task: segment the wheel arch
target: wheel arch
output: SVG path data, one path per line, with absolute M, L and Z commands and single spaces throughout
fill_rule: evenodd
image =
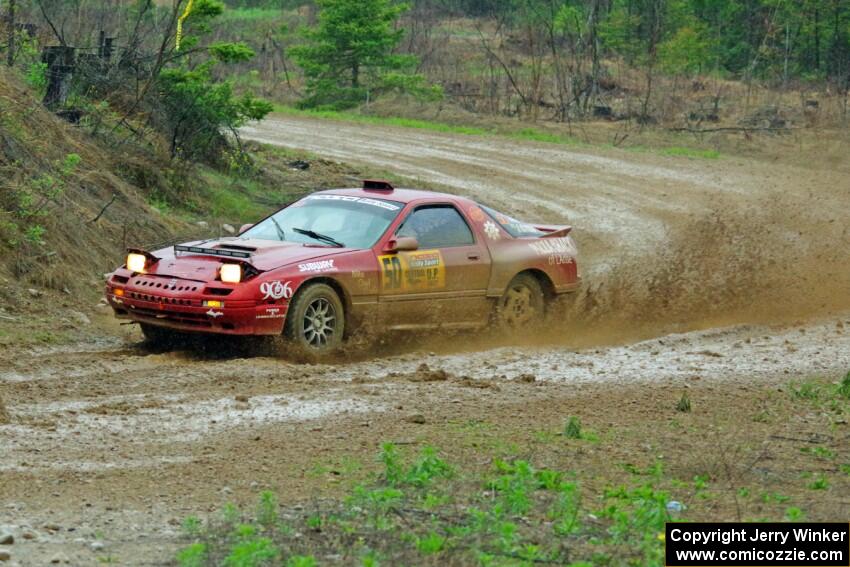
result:
M 335 278 L 324 276 L 318 276 L 304 281 L 300 284 L 296 293 L 313 284 L 324 284 L 329 286 L 338 294 L 343 306 L 344 315 L 346 322 L 344 335 L 349 335 L 349 325 L 351 309 L 351 298 L 345 287 Z
M 556 294 L 554 283 L 545 271 L 534 268 L 529 268 L 518 273 L 514 278 L 520 275 L 526 274 L 535 278 L 539 283 L 544 294 L 544 298 L 547 304 L 555 298 Z

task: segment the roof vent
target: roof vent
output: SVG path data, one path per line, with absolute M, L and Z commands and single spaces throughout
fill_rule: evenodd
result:
M 383 180 L 363 180 L 363 190 L 382 191 L 393 191 L 394 189 L 393 185 L 389 181 Z

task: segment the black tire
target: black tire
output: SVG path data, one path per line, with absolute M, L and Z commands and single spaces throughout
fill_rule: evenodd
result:
M 525 332 L 536 330 L 542 325 L 545 316 L 546 300 L 543 290 L 538 280 L 529 273 L 520 273 L 510 282 L 501 298 L 497 302 L 494 314 L 494 322 L 499 331 L 512 335 L 518 335 Z
M 184 344 L 185 340 L 185 335 L 176 331 L 165 328 L 143 323 L 140 323 L 141 330 L 145 340 L 145 345 L 155 348 L 166 349 L 175 348 Z
M 310 284 L 298 291 L 289 308 L 284 329 L 284 335 L 295 347 L 304 352 L 316 354 L 324 354 L 332 352 L 341 346 L 345 329 L 345 316 L 343 303 L 335 290 L 328 285 L 320 283 Z

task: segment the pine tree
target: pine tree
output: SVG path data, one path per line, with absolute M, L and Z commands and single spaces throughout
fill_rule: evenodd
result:
M 409 7 L 405 4 L 397 4 L 387 0 L 317 0 L 320 10 L 317 27 L 304 32 L 309 44 L 292 49 L 292 55 L 304 71 L 307 81 L 307 97 L 301 102 L 304 107 L 344 108 L 354 106 L 381 92 L 392 89 L 398 89 L 420 94 L 439 93 L 435 90 L 425 88 L 423 77 L 412 73 L 417 61 L 415 56 L 398 54 L 394 51 L 403 37 L 403 30 L 395 28 L 395 22 Z

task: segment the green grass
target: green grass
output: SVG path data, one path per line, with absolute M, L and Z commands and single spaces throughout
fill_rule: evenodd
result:
M 374 566 L 454 563 L 486 566 L 547 564 L 576 565 L 575 560 L 597 561 L 604 555 L 608 565 L 658 565 L 662 564 L 664 523 L 671 519 L 665 508 L 672 495 L 655 487 L 659 477 L 639 479 L 638 485 L 610 487 L 601 498 L 583 503 L 580 488 L 569 473 L 536 467 L 523 459 L 495 459 L 489 471 L 471 473 L 444 461 L 437 450 L 426 447 L 416 456 L 407 456 L 392 444 L 385 444 L 378 458 L 382 467 L 373 482 L 357 485 L 346 499 L 321 506 L 317 504 L 295 511 L 280 507 L 274 493 L 262 492 L 253 510 L 240 510 L 228 504 L 219 517 L 203 523 L 193 516 L 183 522 L 186 544 L 175 557 L 181 567 L 216 565 L 247 567 L 270 565 L 309 567 L 318 564 L 318 558 L 337 557 L 329 564 Z
M 707 150 L 683 147 L 674 146 L 661 149 L 660 152 L 663 155 L 678 157 L 685 157 L 699 159 L 707 159 L 711 160 L 720 158 L 721 154 L 715 150 Z
M 281 9 L 273 8 L 251 7 L 242 7 L 238 8 L 230 8 L 224 11 L 221 18 L 225 22 L 244 22 L 249 23 L 266 21 L 270 21 L 281 18 L 282 14 Z
M 279 105 L 274 108 L 277 113 L 295 116 L 304 116 L 332 120 L 387 126 L 417 129 L 445 133 L 475 136 L 497 136 L 514 139 L 568 145 L 577 145 L 581 143 L 573 137 L 550 133 L 534 128 L 525 128 L 518 130 L 501 130 L 494 128 L 486 128 L 471 126 L 450 124 L 441 122 L 399 117 L 387 117 L 329 110 L 302 110 Z
M 275 105 L 275 113 L 293 116 L 301 116 L 356 123 L 416 129 L 444 133 L 473 136 L 493 136 L 516 140 L 582 147 L 590 147 L 590 145 L 571 136 L 549 132 L 536 128 L 528 127 L 517 129 L 488 128 L 409 118 L 361 114 L 352 111 L 318 110 L 304 110 L 282 105 Z M 660 148 L 654 148 L 643 146 L 629 146 L 628 151 L 655 153 L 668 156 L 710 160 L 719 159 L 721 155 L 719 151 L 675 146 Z

